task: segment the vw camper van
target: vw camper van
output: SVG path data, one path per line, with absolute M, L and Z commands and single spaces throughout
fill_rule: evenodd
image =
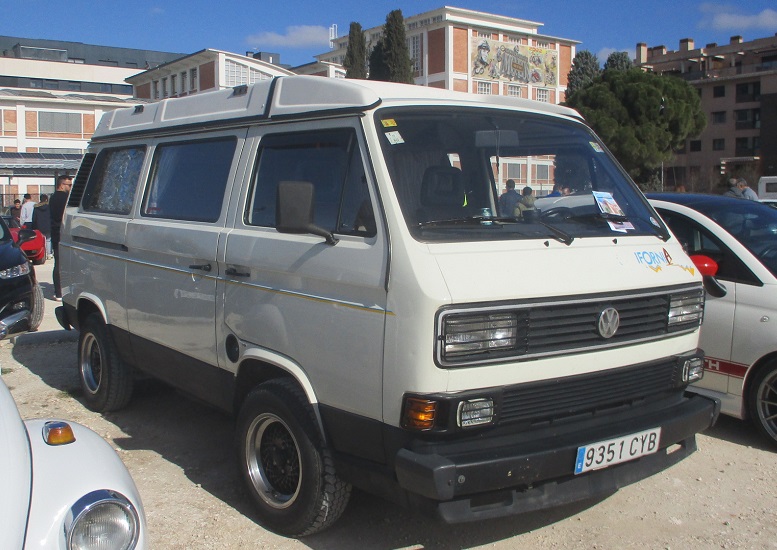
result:
M 505 516 L 605 494 L 671 466 L 695 451 L 695 434 L 715 423 L 720 403 L 685 391 L 702 373 L 703 355 L 697 347 L 705 297 L 701 278 L 683 249 L 613 157 L 575 111 L 551 104 L 388 83 L 292 76 L 105 113 L 95 133 L 69 196 L 60 248 L 64 304 L 57 311 L 62 326 L 79 330 L 78 370 L 87 406 L 98 411 L 118 410 L 130 401 L 136 376 L 153 376 L 236 416 L 238 463 L 262 524 L 288 536 L 303 536 L 330 526 L 344 510 L 353 485 L 453 523 Z M 507 172 L 520 182 L 563 182 L 573 194 L 521 218 L 495 210 Z

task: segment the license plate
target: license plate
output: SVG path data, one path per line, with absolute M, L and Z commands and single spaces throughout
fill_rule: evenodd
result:
M 659 447 L 661 429 L 660 427 L 625 436 L 598 442 L 579 447 L 576 460 L 574 473 L 579 474 L 587 471 L 605 468 L 612 465 L 636 459 L 643 456 L 655 453 Z

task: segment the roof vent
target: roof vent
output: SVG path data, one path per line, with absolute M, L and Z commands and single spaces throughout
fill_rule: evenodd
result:
M 246 84 L 242 84 L 242 85 L 235 86 L 233 89 L 233 96 L 239 96 L 246 95 L 248 90 L 248 86 Z
M 133 113 L 135 114 L 139 114 L 144 112 L 144 105 L 135 105 Z

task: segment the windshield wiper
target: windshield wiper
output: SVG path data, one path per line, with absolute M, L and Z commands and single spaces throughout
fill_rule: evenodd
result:
M 418 228 L 441 225 L 448 225 L 471 224 L 475 223 L 483 225 L 490 225 L 494 222 L 499 222 L 495 225 L 507 223 L 522 223 L 521 219 L 513 217 L 495 216 L 486 216 L 479 215 L 466 217 L 436 220 L 431 220 L 418 223 Z M 535 217 L 530 220 L 528 219 L 522 221 L 526 223 L 537 223 L 550 231 L 553 238 L 569 246 L 574 241 L 574 237 L 564 231 L 549 224 L 539 219 L 539 217 Z

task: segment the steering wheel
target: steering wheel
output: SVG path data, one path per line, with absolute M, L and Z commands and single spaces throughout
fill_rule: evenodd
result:
M 567 207 L 555 207 L 540 212 L 540 218 L 562 219 L 566 219 L 570 217 L 572 212 L 571 208 Z

